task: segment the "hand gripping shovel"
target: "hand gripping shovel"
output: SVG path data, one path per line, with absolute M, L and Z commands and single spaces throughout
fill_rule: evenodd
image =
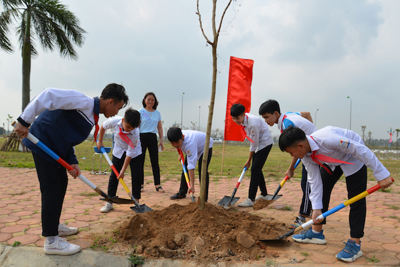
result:
M 247 171 L 247 167 L 244 167 L 244 168 L 236 185 L 231 196 L 224 196 L 218 203 L 219 206 L 222 206 L 227 209 L 234 205 L 240 198 L 241 197 L 234 197 L 238 189 L 246 171 Z
M 274 194 L 271 199 L 273 201 L 277 200 L 279 198 L 276 198 L 278 193 L 280 190 L 284 185 L 289 178 L 287 175 L 285 177 L 278 186 Z M 293 170 L 297 169 L 296 168 L 299 164 L 301 160 L 299 159 L 298 159 L 295 164 Z
M 184 163 L 184 158 L 182 150 L 179 148 L 178 147 L 178 152 L 180 156 L 182 167 L 184 172 L 185 178 L 188 188 L 190 188 L 191 187 L 187 171 L 186 167 Z M 189 191 L 189 194 L 190 192 L 192 202 L 195 202 L 195 198 L 192 191 Z
M 329 210 L 318 216 L 317 219 L 322 219 L 338 211 L 347 206 L 352 204 L 357 201 L 367 196 L 380 189 L 382 187 L 378 184 L 374 186 L 359 194 L 352 198 Z M 282 235 L 275 239 L 261 240 L 259 241 L 274 241 L 283 239 L 296 233 L 303 229 L 307 228 L 313 224 L 313 220 L 309 220 L 309 221 L 295 228 L 283 235 Z M 392 181 L 394 181 L 393 177 L 392 179 L 391 177 Z
M 132 210 L 138 213 L 142 213 L 150 211 L 152 211 L 153 210 L 144 204 L 140 205 L 137 201 L 133 196 L 126 184 L 122 178 L 119 179 L 119 180 L 125 190 L 133 201 L 134 201 L 135 204 L 136 205 L 131 207 Z M 104 148 L 105 147 L 101 147 L 101 150 L 104 156 L 112 169 L 117 177 L 119 176 L 119 174 L 117 170 L 113 164 Z
M 104 198 L 100 199 L 103 200 L 113 203 L 120 204 L 132 204 L 133 202 L 132 200 L 119 198 L 117 196 L 113 197 L 110 197 L 101 190 L 81 174 L 77 177 Z M 62 159 L 56 154 L 51 150 L 43 143 L 30 133 L 28 133 L 27 138 L 41 149 L 56 161 L 59 163 L 68 170 L 74 170 L 74 168 Z

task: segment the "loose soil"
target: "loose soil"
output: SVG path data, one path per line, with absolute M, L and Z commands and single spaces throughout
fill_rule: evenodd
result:
M 124 247 L 138 254 L 143 254 L 147 257 L 161 257 L 177 259 L 210 261 L 215 260 L 232 261 L 254 260 L 266 257 L 279 257 L 279 252 L 268 253 L 264 244 L 258 240 L 274 239 L 288 231 L 288 227 L 272 218 L 264 218 L 244 212 L 235 212 L 206 203 L 203 210 L 199 209 L 198 203 L 191 203 L 185 206 L 175 204 L 163 209 L 139 214 L 135 214 L 118 225 L 109 235 L 96 240 L 96 245 L 113 249 L 115 246 Z
M 273 203 L 276 200 L 270 200 L 260 199 L 258 200 L 254 203 L 253 208 L 255 210 L 259 210 L 264 208 Z

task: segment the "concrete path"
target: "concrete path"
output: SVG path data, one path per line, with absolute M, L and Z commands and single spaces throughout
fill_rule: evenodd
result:
M 34 266 L 33 261 L 41 266 L 128 266 L 127 256 L 118 251 L 101 252 L 92 250 L 93 236 L 113 227 L 113 223 L 120 221 L 133 214 L 128 205 L 115 205 L 115 209 L 107 214 L 103 214 L 98 211 L 104 204 L 94 192 L 78 179 L 70 179 L 61 221 L 80 228 L 79 234 L 67 238 L 73 243 L 82 246 L 82 252 L 70 257 L 44 255 L 43 248 L 44 239 L 41 235 L 41 207 L 39 185 L 34 169 L 0 168 L 0 266 Z M 367 197 L 367 216 L 365 236 L 362 240 L 362 250 L 364 255 L 351 264 L 361 266 L 369 265 L 396 266 L 400 264 L 400 183 L 396 182 L 389 193 L 379 191 Z M 279 258 L 265 259 L 251 263 L 217 263 L 209 266 L 265 266 L 266 262 L 271 265 L 318 265 L 345 265 L 334 257 L 344 247 L 343 243 L 349 238 L 348 207 L 328 217 L 328 223 L 324 230 L 327 241 L 327 245 L 298 244 L 289 239 L 285 242 L 267 244 L 267 251 L 279 253 Z M 293 179 L 288 181 L 280 192 L 284 196 L 269 207 L 258 211 L 251 209 L 242 209 L 264 217 L 272 217 L 287 224 L 291 223 L 297 214 L 301 197 L 300 180 Z M 146 177 L 146 183 L 141 202 L 154 209 L 161 209 L 177 202 L 168 198 L 178 190 L 178 177 L 161 182 L 166 194 L 155 192 L 151 177 Z M 236 183 L 236 179 L 214 178 L 210 182 L 209 202 L 216 205 L 224 195 L 230 195 Z M 344 181 L 339 181 L 332 194 L 331 208 L 347 199 Z M 146 260 L 145 266 L 192 266 L 190 262 L 163 260 Z M 94 175 L 84 171 L 83 175 L 106 192 L 108 181 L 108 175 Z M 246 199 L 249 180 L 244 178 L 237 195 L 241 198 L 238 203 Z M 273 193 L 281 179 L 267 180 L 268 189 Z M 119 196 L 126 198 L 126 194 L 121 185 L 118 192 Z M 183 205 L 189 202 L 190 198 L 177 201 Z M 376 181 L 369 181 L 368 187 L 375 185 Z M 17 247 L 10 247 L 16 242 L 22 243 Z M 117 265 L 106 262 L 108 258 Z M 129 187 L 129 179 L 125 179 Z

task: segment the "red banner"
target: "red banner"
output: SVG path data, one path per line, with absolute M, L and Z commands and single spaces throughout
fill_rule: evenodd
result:
M 241 127 L 234 122 L 230 114 L 230 110 L 232 105 L 236 103 L 241 104 L 245 107 L 245 112 L 248 113 L 251 107 L 251 94 L 252 72 L 254 61 L 250 59 L 244 59 L 232 57 L 230 59 L 229 79 L 228 84 L 227 101 L 225 123 L 224 140 L 231 141 L 239 141 L 243 142 L 245 137 L 242 133 Z

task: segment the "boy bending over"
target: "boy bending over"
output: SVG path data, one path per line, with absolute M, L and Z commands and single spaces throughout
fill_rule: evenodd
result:
M 107 129 L 112 129 L 114 134 L 114 145 L 112 162 L 119 174 L 118 178 L 112 170 L 109 178 L 108 191 L 108 195 L 113 198 L 116 194 L 120 178 L 123 179 L 126 170 L 129 164 L 130 165 L 132 182 L 132 194 L 139 203 L 141 196 L 141 191 L 140 172 L 143 170 L 140 167 L 140 157 L 137 157 L 142 154 L 142 152 L 139 134 L 140 118 L 140 113 L 132 108 L 127 108 L 124 118 L 117 117 L 106 120 L 101 127 L 99 137 L 97 144 L 99 150 L 103 145 L 103 138 Z M 103 213 L 106 213 L 113 209 L 113 204 L 108 202 L 99 211 Z
M 344 174 L 346 178 L 346 185 L 349 199 L 365 191 L 367 187 L 367 166 L 373 170 L 373 174 L 378 182 L 382 189 L 388 188 L 392 183 L 389 172 L 382 164 L 371 150 L 365 146 L 360 136 L 351 130 L 329 126 L 316 131 L 311 135 L 306 135 L 300 128 L 290 127 L 283 131 L 279 139 L 279 146 L 282 151 L 286 151 L 293 157 L 301 158 L 308 172 L 308 180 L 311 186 L 311 190 L 310 199 L 312 203 L 313 212 L 312 217 L 315 224 L 301 234 L 291 236 L 294 241 L 304 243 L 325 244 L 326 242 L 321 225 L 326 223 L 326 219 L 316 219 L 319 215 L 328 210 L 331 192 L 338 179 Z M 344 249 L 336 255 L 336 258 L 348 262 L 352 262 L 362 255 L 360 239 L 364 236 L 364 230 L 366 215 L 366 199 L 364 198 L 350 205 L 349 224 L 350 222 L 350 237 L 345 245 Z

